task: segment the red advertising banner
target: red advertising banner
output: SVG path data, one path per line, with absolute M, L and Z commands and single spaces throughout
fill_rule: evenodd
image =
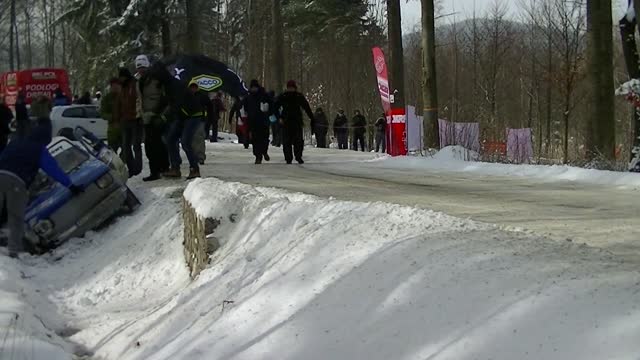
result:
M 372 48 L 373 54 L 373 59 L 377 77 L 378 88 L 381 98 L 382 104 L 384 111 L 388 114 L 391 107 L 390 96 L 390 90 L 388 78 L 388 72 L 384 54 L 381 48 L 377 47 Z
M 12 107 L 14 106 L 19 92 L 24 91 L 27 105 L 31 103 L 33 99 L 39 96 L 46 96 L 52 99 L 56 89 L 61 88 L 68 97 L 70 96 L 69 81 L 66 70 L 60 69 L 49 68 L 47 69 L 35 69 L 4 73 L 0 75 L 0 96 L 4 97 L 6 104 Z
M 406 112 L 404 108 L 392 108 L 387 116 L 387 130 L 386 134 L 387 142 L 387 153 L 392 156 L 402 156 L 407 155 L 408 151 L 407 144 L 406 121 Z

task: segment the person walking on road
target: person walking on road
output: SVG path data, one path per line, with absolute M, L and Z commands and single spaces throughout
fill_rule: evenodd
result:
M 314 115 L 308 102 L 304 95 L 297 91 L 297 85 L 295 81 L 291 80 L 287 82 L 287 90 L 279 96 L 275 109 L 281 109 L 280 118 L 280 122 L 282 126 L 283 140 L 283 150 L 286 163 L 291 164 L 294 158 L 300 164 L 305 163 L 302 157 L 304 146 L 303 130 L 304 126 L 302 111 L 304 110 L 307 115 L 311 120 L 311 124 L 315 123 Z
M 344 115 L 344 110 L 339 110 L 338 114 L 334 120 L 333 127 L 333 131 L 338 143 L 338 148 L 341 150 L 348 150 L 348 120 L 345 114 Z
M 318 107 L 314 115 L 315 116 L 314 131 L 318 148 L 327 148 L 327 136 L 329 125 L 327 117 L 322 108 Z
M 263 159 L 266 161 L 271 161 L 268 154 L 269 138 L 270 116 L 273 112 L 274 106 L 272 99 L 266 92 L 263 87 L 259 84 L 258 80 L 252 80 L 250 83 L 249 95 L 243 101 L 243 107 L 247 114 L 248 124 L 255 160 L 255 164 L 261 164 Z
M 365 136 L 367 123 L 365 117 L 361 114 L 359 110 L 355 110 L 355 114 L 352 121 L 353 133 L 353 140 L 352 149 L 357 152 L 358 148 L 358 144 L 360 144 L 362 153 L 365 151 Z
M 207 121 L 205 125 L 205 137 L 211 142 L 218 142 L 218 133 L 219 121 L 221 117 L 222 112 L 226 111 L 224 104 L 222 100 L 222 92 L 217 92 L 209 102 L 207 109 Z
M 153 69 L 150 69 L 150 63 L 146 55 L 140 55 L 135 59 L 137 71 L 140 75 L 138 82 L 138 88 L 141 99 L 142 119 L 144 126 L 144 137 L 145 151 L 149 164 L 149 168 L 150 172 L 149 176 L 142 178 L 145 182 L 158 180 L 161 179 L 161 174 L 165 172 L 169 169 L 169 162 L 167 148 L 163 141 L 163 135 L 165 131 L 165 119 L 164 115 L 169 104 L 167 99 L 165 87 L 160 78 L 154 74 Z
M 130 177 L 139 175 L 142 171 L 142 142 L 143 130 L 141 122 L 137 117 L 137 99 L 136 80 L 127 68 L 121 68 L 119 72 L 119 79 L 122 85 L 122 88 L 117 98 L 116 105 L 117 103 L 115 114 L 121 126 L 122 138 L 123 156 L 126 162 Z
M 386 131 L 386 118 L 384 113 L 376 120 L 375 125 L 376 132 L 375 136 L 376 148 L 376 152 L 380 152 L 381 148 L 384 154 L 386 151 L 386 139 L 385 135 Z

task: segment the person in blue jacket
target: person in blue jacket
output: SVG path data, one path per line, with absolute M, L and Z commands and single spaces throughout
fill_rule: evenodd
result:
M 19 136 L 10 142 L 0 156 L 0 202 L 7 214 L 9 234 L 8 248 L 10 257 L 16 257 L 19 253 L 24 252 L 24 242 L 23 244 L 25 211 L 29 198 L 28 189 L 40 169 L 67 188 L 75 195 L 82 191 L 80 187 L 73 184 L 71 180 L 59 166 L 46 147 L 51 142 L 51 124 L 44 119 L 39 119 L 37 126 L 33 128 L 30 134 L 26 136 Z

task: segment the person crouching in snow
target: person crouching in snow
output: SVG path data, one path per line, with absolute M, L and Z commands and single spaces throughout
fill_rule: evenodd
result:
M 283 108 L 280 114 L 280 121 L 282 125 L 283 139 L 283 148 L 286 164 L 291 164 L 294 158 L 300 164 L 305 164 L 302 158 L 304 145 L 303 130 L 304 125 L 302 111 L 303 109 L 311 120 L 311 124 L 315 123 L 314 115 L 308 102 L 304 95 L 297 91 L 297 85 L 295 81 L 291 80 L 287 83 L 287 90 L 279 97 L 275 109 Z
M 4 205 L 4 210 L 7 214 L 9 233 L 8 249 L 10 257 L 17 257 L 19 253 L 26 251 L 23 239 L 25 230 L 24 225 L 25 212 L 29 197 L 27 190 L 35 178 L 40 169 L 67 188 L 75 195 L 83 191 L 80 187 L 73 184 L 71 180 L 59 166 L 46 147 L 51 141 L 51 135 L 52 129 L 48 114 L 34 113 L 38 118 L 38 124 L 27 136 L 19 136 L 10 142 L 0 156 L 0 204 Z M 50 107 L 49 100 L 40 98 L 36 103 L 40 108 Z
M 269 138 L 269 132 L 270 122 L 269 117 L 273 112 L 274 107 L 272 100 L 257 80 L 252 80 L 250 84 L 249 95 L 243 101 L 243 107 L 247 114 L 249 131 L 255 159 L 255 164 L 261 164 L 262 160 L 271 161 L 268 154 Z

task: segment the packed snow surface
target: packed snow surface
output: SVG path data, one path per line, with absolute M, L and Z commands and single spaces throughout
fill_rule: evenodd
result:
M 568 181 L 591 184 L 614 186 L 624 188 L 640 188 L 640 174 L 636 173 L 607 171 L 562 165 L 544 165 L 506 164 L 471 161 L 478 158 L 478 154 L 458 146 L 451 146 L 443 149 L 431 157 L 416 157 L 412 156 L 400 157 L 391 157 L 383 156 L 370 160 L 369 167 L 401 170 L 405 169 L 430 171 L 462 172 L 488 176 L 519 177 L 551 182 Z
M 0 287 L 12 300 L 1 304 L 2 354 L 29 353 L 36 346 L 55 348 L 38 359 L 52 359 L 54 354 L 91 354 L 97 359 L 567 359 L 637 359 L 640 352 L 640 278 L 637 264 L 625 263 L 605 251 L 569 243 L 560 243 L 430 211 L 397 205 L 340 201 L 204 178 L 190 183 L 183 194 L 201 215 L 222 220 L 214 235 L 224 244 L 211 258 L 211 265 L 192 282 L 189 278 L 182 252 L 181 189 L 168 186 L 139 191 L 145 205 L 139 211 L 104 230 L 69 242 L 51 255 L 16 261 L 0 255 Z M 16 314 L 25 321 L 18 327 L 9 321 Z

